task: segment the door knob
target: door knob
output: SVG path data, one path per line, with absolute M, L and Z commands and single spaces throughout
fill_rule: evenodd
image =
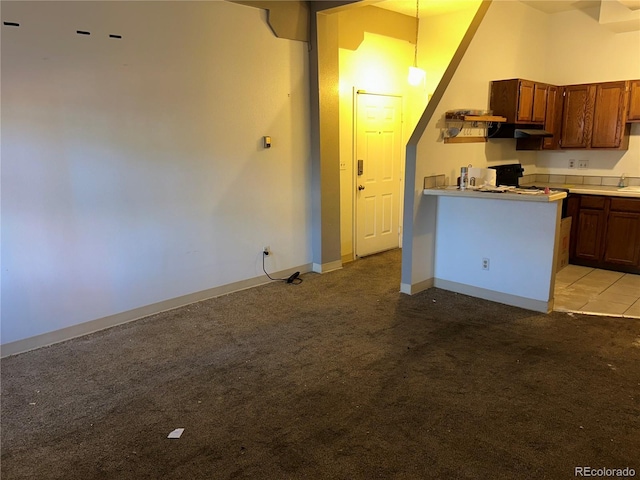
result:
M 358 187 L 358 191 L 359 190 L 361 191 L 365 189 L 365 186 L 361 185 L 359 185 Z

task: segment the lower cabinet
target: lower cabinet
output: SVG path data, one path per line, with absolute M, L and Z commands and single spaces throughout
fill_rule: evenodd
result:
M 636 267 L 640 266 L 640 199 L 631 199 L 611 198 L 607 220 L 605 239 L 605 246 L 603 260 L 605 263 Z
M 568 214 L 573 217 L 570 250 L 570 263 L 598 268 L 634 273 L 640 273 L 640 199 L 619 197 L 611 197 L 592 195 L 572 195 L 568 200 Z
M 606 220 L 605 213 L 605 208 L 606 198 L 602 196 L 593 196 L 581 195 L 579 198 L 579 208 L 576 222 L 577 226 L 575 238 L 575 257 L 586 260 L 599 261 L 602 255 L 602 243 Z

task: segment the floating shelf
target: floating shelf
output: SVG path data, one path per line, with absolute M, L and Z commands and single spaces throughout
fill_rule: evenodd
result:
M 498 116 L 492 116 L 488 115 L 478 116 L 465 115 L 464 117 L 464 121 L 490 122 L 494 122 L 503 123 L 507 121 L 506 117 Z
M 474 128 L 487 128 L 489 125 L 477 125 L 479 124 L 504 123 L 508 120 L 503 116 L 489 115 L 471 115 L 460 113 L 447 113 L 445 116 L 445 122 L 449 122 L 453 123 L 458 122 L 465 122 L 472 123 Z M 474 143 L 487 142 L 486 136 L 466 136 L 463 135 L 459 136 L 450 136 L 444 138 L 444 143 Z
M 461 136 L 457 137 L 444 137 L 444 143 L 472 143 L 485 142 L 487 141 L 486 137 L 482 136 Z
M 455 121 L 478 122 L 492 122 L 503 123 L 507 121 L 506 117 L 489 115 L 461 115 L 459 116 L 446 116 L 445 119 L 447 121 Z

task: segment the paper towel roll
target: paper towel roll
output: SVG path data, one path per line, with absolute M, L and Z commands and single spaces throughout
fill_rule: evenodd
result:
M 468 173 L 470 181 L 470 186 L 474 186 L 473 183 L 475 178 L 475 186 L 479 187 L 487 185 L 490 186 L 496 186 L 496 169 L 470 167 Z

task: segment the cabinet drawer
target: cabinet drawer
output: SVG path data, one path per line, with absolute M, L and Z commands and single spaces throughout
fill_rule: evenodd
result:
M 614 211 L 629 212 L 640 213 L 640 199 L 624 198 L 611 198 L 610 202 L 610 210 Z
M 583 195 L 581 197 L 580 208 L 604 209 L 605 201 L 605 197 L 601 196 Z

